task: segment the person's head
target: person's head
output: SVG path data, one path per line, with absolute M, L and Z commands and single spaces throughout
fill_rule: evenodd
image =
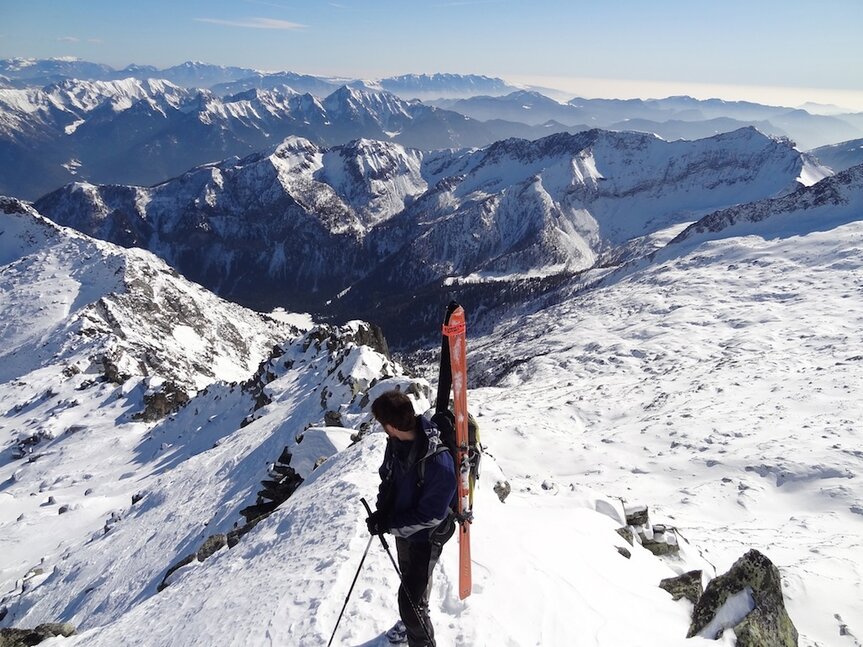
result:
M 415 414 L 412 402 L 408 396 L 397 390 L 392 390 L 384 393 L 372 402 L 372 412 L 375 418 L 384 428 L 388 434 L 392 435 L 390 427 L 400 432 L 413 432 L 415 425 Z

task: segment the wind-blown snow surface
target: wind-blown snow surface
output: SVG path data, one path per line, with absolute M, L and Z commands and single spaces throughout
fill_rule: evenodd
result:
M 474 378 L 497 384 L 470 392 L 472 404 L 496 445 L 495 456 L 517 490 L 534 489 L 543 478 L 560 488 L 587 487 L 653 506 L 654 516 L 675 524 L 721 572 L 750 547 L 764 551 L 781 570 L 789 613 L 801 635 L 800 645 L 858 645 L 863 631 L 863 458 L 859 420 L 863 417 L 859 394 L 863 383 L 863 218 L 860 185 L 851 170 L 800 192 L 793 210 L 790 197 L 730 210 L 707 218 L 719 231 L 693 226 L 692 235 L 658 253 L 651 264 L 609 275 L 595 289 L 522 320 L 502 324 L 494 334 L 473 344 Z
M 659 579 L 698 565 L 713 574 L 696 547 L 722 572 L 749 547 L 761 549 L 783 574 L 787 604 L 804 646 L 855 646 L 863 632 L 863 568 L 863 497 L 859 391 L 863 383 L 863 222 L 855 217 L 856 176 L 841 174 L 798 195 L 800 209 L 784 209 L 790 195 L 731 215 L 646 259 L 602 278 L 597 287 L 529 317 L 502 323 L 490 336 L 470 340 L 471 379 L 493 385 L 473 389 L 468 396 L 489 450 L 478 492 L 473 539 L 475 593 L 464 603 L 456 601 L 456 545 L 448 545 L 432 593 L 432 615 L 442 645 L 731 645 L 730 631 L 720 643 L 685 638 L 689 607 L 656 587 Z M 384 440 L 379 432 L 346 449 L 345 429 L 310 429 L 298 445 L 295 436 L 332 406 L 352 428 L 369 419 L 367 401 L 392 384 L 408 387 L 397 366 L 365 347 L 335 342 L 339 333 L 315 330 L 285 347 L 262 369 L 271 403 L 253 412 L 250 391 L 215 384 L 175 415 L 156 424 L 133 423 L 120 416 L 126 399 L 73 390 L 81 378 L 73 377 L 45 402 L 6 415 L 48 420 L 55 402 L 78 393 L 80 417 L 90 421 L 90 430 L 56 439 L 39 461 L 0 464 L 0 518 L 8 612 L 4 623 L 27 626 L 50 620 L 71 620 L 84 632 L 69 645 L 321 645 L 328 639 L 367 540 L 358 497 L 373 498 Z M 297 493 L 232 547 L 178 571 L 162 594 L 154 591 L 169 565 L 195 550 L 208 535 L 229 530 L 284 445 L 291 447 L 307 480 Z M 395 620 L 396 577 L 380 547 L 373 544 L 334 644 L 385 645 L 382 633 Z M 684 543 L 685 560 L 665 562 L 634 546 L 630 561 L 620 555 L 618 497 L 651 506 L 652 521 L 673 524 L 693 543 Z M 514 491 L 502 505 L 490 488 L 504 474 Z M 49 495 L 73 508 L 61 516 L 45 501 Z M 419 408 L 429 404 L 424 384 L 416 382 Z M 309 475 L 315 455 L 331 457 Z M 138 491 L 145 496 L 130 508 L 128 496 Z M 121 519 L 101 529 L 110 511 Z

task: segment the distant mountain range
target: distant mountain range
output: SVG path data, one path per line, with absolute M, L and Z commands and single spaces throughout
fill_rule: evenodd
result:
M 343 85 L 382 90 L 407 98 L 447 98 L 473 96 L 478 94 L 493 95 L 510 93 L 518 88 L 500 79 L 478 75 L 442 74 L 411 74 L 372 80 L 320 77 L 285 71 L 270 72 L 247 68 L 215 65 L 193 61 L 162 69 L 145 65 L 131 65 L 119 70 L 108 66 L 72 58 L 32 59 L 0 59 L 0 75 L 12 87 L 40 87 L 69 79 L 109 81 L 131 78 L 142 80 L 160 78 L 182 87 L 211 89 L 215 94 L 222 96 L 252 89 L 276 89 L 286 85 L 298 92 L 324 97 Z
M 803 110 L 738 101 L 700 100 L 685 96 L 644 100 L 638 99 L 620 100 L 575 98 L 563 104 L 534 91 L 517 91 L 503 96 L 476 96 L 462 99 L 433 101 L 433 105 L 452 110 L 479 120 L 502 119 L 536 125 L 552 120 L 570 126 L 586 124 L 592 127 L 652 132 L 669 139 L 703 137 L 749 125 L 757 127 L 765 133 L 790 137 L 803 149 L 863 136 L 863 114 L 848 114 L 829 116 L 811 114 Z
M 166 81 L 128 79 L 117 81 L 66 80 L 40 89 L 0 89 L 0 192 L 32 200 L 70 181 L 83 178 L 97 183 L 154 184 L 179 174 L 193 166 L 233 156 L 245 156 L 295 134 L 327 147 L 360 138 L 391 140 L 410 147 L 425 149 L 480 147 L 508 137 L 537 138 L 566 129 L 560 124 L 529 125 L 498 120 L 484 123 L 453 112 L 415 102 L 407 102 L 389 93 L 341 86 L 322 100 L 310 94 L 299 94 L 286 86 L 278 90 L 249 90 L 223 98 L 207 90 L 190 90 Z
M 9 59 L 0 61 L 0 192 L 32 200 L 70 181 L 145 185 L 163 182 L 195 166 L 235 156 L 244 157 L 294 134 L 326 148 L 362 138 L 389 141 L 426 151 L 454 148 L 480 148 L 507 138 L 537 139 L 560 132 L 576 133 L 594 128 L 651 133 L 668 140 L 695 140 L 753 125 L 765 134 L 791 138 L 801 150 L 863 137 L 863 114 L 815 115 L 802 110 L 751 103 L 674 97 L 646 100 L 573 99 L 563 103 L 534 91 L 516 89 L 500 79 L 474 75 L 431 74 L 398 76 L 377 80 L 336 79 L 285 72 L 272 73 L 191 62 L 165 69 L 134 65 L 121 70 L 74 59 Z M 823 151 L 835 164 L 841 164 L 828 150 Z M 855 162 L 851 152 L 847 164 Z
M 557 134 L 535 141 L 509 139 L 478 150 L 425 152 L 393 143 L 363 140 L 327 149 L 295 136 L 264 153 L 203 166 L 154 187 L 70 185 L 35 202 L 37 210 L 58 222 L 104 240 L 152 250 L 189 278 L 230 299 L 263 311 L 280 305 L 292 310 L 352 314 L 384 324 L 397 343 L 410 337 L 411 322 L 413 298 L 430 290 L 448 292 L 455 284 L 491 286 L 493 300 L 501 300 L 501 292 L 525 280 L 576 273 L 604 262 L 621 262 L 632 249 L 640 252 L 669 238 L 660 232 L 724 207 L 786 193 L 827 174 L 789 144 L 748 128 L 694 142 L 666 142 L 651 135 L 594 130 L 576 134 Z

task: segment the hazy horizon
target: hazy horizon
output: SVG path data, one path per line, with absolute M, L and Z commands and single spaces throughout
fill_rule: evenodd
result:
M 602 6 L 561 0 L 467 0 L 427 2 L 412 0 L 346 0 L 318 3 L 296 0 L 190 0 L 181 4 L 155 0 L 144 5 L 97 0 L 58 3 L 47 0 L 0 0 L 0 58 L 43 58 L 71 56 L 121 69 L 131 63 L 165 68 L 189 60 L 265 70 L 287 70 L 326 77 L 379 78 L 401 74 L 443 72 L 492 76 L 526 84 L 556 89 L 573 96 L 616 98 L 652 98 L 681 94 L 793 106 L 814 102 L 863 111 L 863 70 L 857 30 L 863 22 L 863 4 L 855 0 L 828 0 L 817 7 L 800 1 L 766 0 L 756 3 L 734 0 L 718 5 L 672 0 L 649 4 L 628 0 Z

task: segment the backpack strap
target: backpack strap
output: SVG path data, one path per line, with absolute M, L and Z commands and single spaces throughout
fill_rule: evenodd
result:
M 449 449 L 442 442 L 433 453 L 425 457 L 418 462 L 417 467 L 418 475 L 417 488 L 420 489 L 424 486 L 425 468 L 426 461 L 444 452 L 449 452 Z

